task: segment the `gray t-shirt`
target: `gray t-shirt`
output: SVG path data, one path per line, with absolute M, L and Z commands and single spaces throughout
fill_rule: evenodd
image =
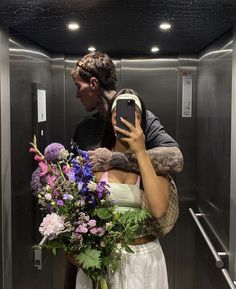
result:
M 146 111 L 146 128 L 145 132 L 146 142 L 146 148 L 149 149 L 156 147 L 178 147 L 178 145 L 176 141 L 167 133 L 157 117 L 151 112 L 147 110 Z
M 94 114 L 86 117 L 78 124 L 73 139 L 80 149 L 85 150 L 93 150 L 99 147 L 102 137 L 105 125 L 105 121 L 98 112 Z M 169 135 L 167 133 L 157 117 L 154 114 L 147 110 L 146 113 L 146 120 L 147 120 L 145 133 L 146 143 L 146 148 L 149 149 L 160 146 L 165 147 L 178 147 L 178 145 L 174 139 Z

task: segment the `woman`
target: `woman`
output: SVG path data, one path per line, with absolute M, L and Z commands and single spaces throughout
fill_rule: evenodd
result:
M 99 172 L 95 173 L 98 180 L 106 181 L 110 186 L 111 198 L 114 199 L 120 210 L 128 210 L 142 207 L 144 203 L 144 199 L 153 218 L 160 218 L 166 213 L 169 203 L 169 179 L 165 176 L 157 176 L 151 162 L 145 147 L 145 138 L 144 134 L 146 121 L 146 111 L 142 101 L 132 89 L 123 89 L 112 99 L 108 113 L 107 120 L 102 143 L 102 146 L 114 151 L 115 152 L 128 152 L 135 153 L 140 170 L 140 174 L 133 172 L 120 170 L 115 168 L 105 172 Z M 108 275 L 109 289 L 168 289 L 168 284 L 165 260 L 159 241 L 149 229 L 149 227 L 144 226 L 140 230 L 139 234 L 131 246 L 135 254 L 124 252 L 123 260 L 120 268 L 113 274 Z M 124 119 L 120 120 L 129 128 L 129 132 L 116 126 L 116 105 L 118 99 L 133 99 L 135 102 L 135 127 Z M 77 275 L 77 282 L 76 289 L 84 288 L 91 288 L 89 282 L 80 269 Z M 115 136 L 119 132 L 126 136 L 120 139 Z M 140 176 L 142 185 L 143 190 L 140 189 Z

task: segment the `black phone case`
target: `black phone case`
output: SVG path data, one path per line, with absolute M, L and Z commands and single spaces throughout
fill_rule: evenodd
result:
M 135 125 L 135 101 L 132 99 L 119 99 L 117 100 L 116 111 L 116 125 L 121 128 L 126 130 L 129 131 L 129 128 L 122 123 L 120 119 L 120 117 L 124 118 L 132 124 Z M 117 137 L 119 138 L 121 138 L 128 137 L 124 135 L 118 132 L 117 131 Z

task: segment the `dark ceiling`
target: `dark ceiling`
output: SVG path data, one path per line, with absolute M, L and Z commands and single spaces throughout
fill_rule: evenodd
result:
M 120 0 L 31 0 L 0 0 L 0 25 L 6 26 L 22 34 L 37 43 L 50 52 L 54 53 L 79 54 L 85 54 L 90 45 L 94 45 L 98 50 L 106 52 L 112 56 L 152 55 L 150 51 L 151 46 L 155 45 L 159 46 L 161 55 L 183 55 L 196 54 L 216 38 L 236 24 L 236 0 Z M 77 21 L 81 28 L 74 32 L 67 30 L 66 24 L 70 21 Z M 158 26 L 163 20 L 172 23 L 172 29 L 167 32 L 161 31 Z

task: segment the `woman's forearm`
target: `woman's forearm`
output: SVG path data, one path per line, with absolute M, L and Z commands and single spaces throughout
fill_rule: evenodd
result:
M 138 162 L 140 172 L 144 189 L 145 194 L 149 207 L 149 208 L 152 213 L 154 217 L 159 218 L 165 214 L 167 210 L 169 201 L 169 184 L 167 179 L 163 176 L 157 176 L 149 156 L 147 150 L 136 153 L 136 157 Z

